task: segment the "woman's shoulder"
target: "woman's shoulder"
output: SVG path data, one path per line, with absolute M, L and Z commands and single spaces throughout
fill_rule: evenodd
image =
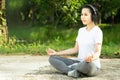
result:
M 84 32 L 86 27 L 80 27 L 78 31 L 78 33 L 83 32 Z
M 95 26 L 95 30 L 98 31 L 102 31 L 100 27 L 99 26 Z
M 95 34 L 103 34 L 103 33 L 100 27 L 98 26 L 97 25 L 94 29 Z
M 81 27 L 80 26 L 79 31 L 81 30 L 85 30 L 87 28 L 85 27 Z

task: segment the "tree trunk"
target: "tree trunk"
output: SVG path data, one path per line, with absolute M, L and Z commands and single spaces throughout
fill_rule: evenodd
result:
M 6 10 L 5 5 L 5 0 L 0 0 L 0 13 L 1 11 L 0 16 L 0 22 L 1 20 L 0 24 L 1 22 L 0 27 L 0 44 L 3 44 L 8 42 L 8 30 L 6 21 L 6 17 L 5 10 Z

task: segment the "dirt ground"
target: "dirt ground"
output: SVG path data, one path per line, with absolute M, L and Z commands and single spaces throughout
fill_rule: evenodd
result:
M 62 74 L 55 69 L 49 64 L 48 60 L 48 56 L 32 56 L 26 55 L 24 56 L 0 56 L 0 80 L 120 80 L 120 59 L 101 59 L 101 64 L 102 66 L 101 71 L 99 75 L 94 77 L 85 77 L 75 78 L 69 77 L 63 74 Z

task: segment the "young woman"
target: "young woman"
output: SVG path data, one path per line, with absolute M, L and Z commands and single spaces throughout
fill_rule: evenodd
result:
M 102 40 L 103 36 L 101 29 L 96 25 L 98 21 L 98 13 L 97 9 L 92 5 L 88 4 L 82 7 L 81 16 L 81 20 L 84 25 L 86 26 L 79 29 L 78 34 L 76 40 L 75 46 L 72 48 L 58 52 L 54 50 L 49 48 L 49 49 L 46 50 L 47 54 L 50 55 L 49 61 L 52 66 L 55 67 L 55 68 L 63 73 L 67 74 L 68 76 L 75 77 L 79 77 L 84 74 L 84 75 L 89 76 L 94 76 L 98 74 L 100 70 L 101 66 L 100 63 L 100 59 L 99 59 L 101 51 L 102 44 Z M 61 55 L 72 54 L 76 54 L 74 53 L 78 53 L 78 57 L 77 60 L 65 58 L 60 56 Z

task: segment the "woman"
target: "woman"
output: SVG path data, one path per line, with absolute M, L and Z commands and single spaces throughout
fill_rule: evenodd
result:
M 86 26 L 81 28 L 80 28 L 78 32 L 77 39 L 76 37 L 76 42 L 74 47 L 66 50 L 60 51 L 58 52 L 54 50 L 49 48 L 49 49 L 46 50 L 47 54 L 50 55 L 49 61 L 52 66 L 55 67 L 55 68 L 63 73 L 67 74 L 69 76 L 74 77 L 78 77 L 82 75 L 80 74 L 84 75 L 83 74 L 87 76 L 94 76 L 98 74 L 100 70 L 101 66 L 100 63 L 100 59 L 99 59 L 101 51 L 102 44 L 102 40 L 103 36 L 101 29 L 96 25 L 98 21 L 98 13 L 97 9 L 93 6 L 89 4 L 86 5 L 82 7 L 81 15 L 81 19 L 82 23 Z M 68 58 L 60 57 L 60 55 L 72 54 L 76 54 L 74 53 L 78 53 L 78 57 L 77 60 L 69 59 Z

